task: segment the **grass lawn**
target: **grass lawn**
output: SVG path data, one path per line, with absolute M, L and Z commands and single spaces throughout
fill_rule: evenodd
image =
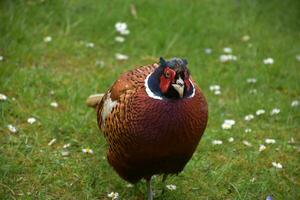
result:
M 85 106 L 85 100 L 88 95 L 106 91 L 119 74 L 136 66 L 156 62 L 160 56 L 170 58 L 175 56 L 186 58 L 193 77 L 202 89 L 209 103 L 209 121 L 207 129 L 193 157 L 180 175 L 168 178 L 166 182 L 177 186 L 176 190 L 168 190 L 161 195 L 162 185 L 158 176 L 154 181 L 155 200 L 228 199 L 265 199 L 270 196 L 274 199 L 300 199 L 300 106 L 291 106 L 292 101 L 300 100 L 300 58 L 296 58 L 300 53 L 300 0 L 271 0 L 267 1 L 251 0 L 201 0 L 181 1 L 177 0 L 155 1 L 78 0 L 68 1 L 33 0 L 19 1 L 1 0 L 0 7 L 0 93 L 7 96 L 7 100 L 0 100 L 0 199 L 112 199 L 106 195 L 111 192 L 118 192 L 121 199 L 140 200 L 146 197 L 146 187 L 143 181 L 131 187 L 116 174 L 106 161 L 106 143 L 97 126 L 95 112 Z M 123 43 L 116 42 L 115 37 L 119 35 L 114 28 L 117 21 L 126 22 L 130 31 Z M 225 119 L 232 119 L 236 122 L 231 129 L 225 130 L 221 127 Z M 236 60 L 221 63 L 220 56 L 230 54 L 236 56 Z M 116 52 L 128 55 L 129 59 L 122 61 L 115 59 Z M 216 95 L 209 88 L 213 85 L 220 85 L 220 95 Z M 94 154 L 83 154 L 82 148 L 91 148 Z M 273 58 L 274 64 L 263 64 L 265 58 Z M 9 123 L 18 129 L 16 133 L 11 132 L 8 128 Z M 251 113 L 255 117 L 248 122 L 243 118 Z M 258 116 L 254 113 L 260 109 L 264 109 L 266 113 Z M 275 108 L 280 109 L 280 113 L 272 115 L 269 113 Z M 274 144 L 265 144 L 267 138 L 276 140 Z M 272 162 L 281 163 L 282 170 L 273 166 Z M 26 121 L 33 116 L 37 121 L 31 124 Z M 231 47 L 232 53 L 223 52 L 225 47 Z M 247 83 L 248 78 L 254 78 L 254 83 Z M 51 102 L 58 102 L 58 107 L 51 106 Z M 266 148 L 262 151 L 258 150 L 263 143 Z M 212 144 L 219 139 L 223 144 Z M 70 147 L 62 148 L 70 142 Z M 47 144 L 55 138 L 52 145 Z

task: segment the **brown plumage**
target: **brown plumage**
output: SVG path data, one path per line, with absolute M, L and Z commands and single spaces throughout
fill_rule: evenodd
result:
M 167 62 L 161 58 L 160 63 L 139 67 L 121 75 L 104 96 L 99 96 L 100 102 L 94 103 L 93 105 L 97 104 L 97 116 L 99 127 L 104 134 L 109 146 L 107 157 L 110 164 L 121 177 L 127 181 L 134 183 L 142 179 L 150 180 L 152 175 L 157 174 L 176 174 L 182 171 L 186 164 L 192 156 L 205 129 L 208 115 L 207 103 L 200 89 L 191 78 L 187 69 L 187 61 L 175 58 Z

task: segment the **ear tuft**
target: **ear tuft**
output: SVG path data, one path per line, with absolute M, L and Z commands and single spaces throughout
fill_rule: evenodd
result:
M 160 62 L 159 60 L 160 66 L 164 67 L 165 65 L 166 67 L 166 62 L 163 57 L 160 57 Z
M 187 65 L 188 63 L 186 59 L 182 59 L 184 64 Z

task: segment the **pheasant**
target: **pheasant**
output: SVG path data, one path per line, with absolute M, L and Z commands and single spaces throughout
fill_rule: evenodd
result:
M 192 79 L 185 59 L 175 58 L 168 60 L 161 58 L 159 63 L 139 67 L 123 74 L 119 77 L 105 94 L 93 95 L 87 99 L 88 106 L 96 108 L 98 124 L 106 139 L 109 147 L 107 154 L 108 161 L 121 178 L 131 183 L 135 183 L 142 179 L 146 179 L 147 187 L 148 200 L 153 200 L 151 184 L 151 177 L 154 175 L 160 175 L 177 174 L 182 171 L 185 166 L 192 156 L 206 127 L 208 116 L 208 108 L 206 100 L 200 89 Z

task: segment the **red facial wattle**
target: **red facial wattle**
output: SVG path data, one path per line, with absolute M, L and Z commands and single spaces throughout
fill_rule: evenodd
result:
M 162 93 L 166 93 L 168 90 L 170 86 L 170 85 L 174 79 L 174 78 L 176 74 L 176 72 L 170 68 L 168 67 L 167 66 L 164 70 L 164 74 L 162 76 L 161 74 L 160 81 L 160 89 Z M 168 76 L 165 75 L 168 74 Z

